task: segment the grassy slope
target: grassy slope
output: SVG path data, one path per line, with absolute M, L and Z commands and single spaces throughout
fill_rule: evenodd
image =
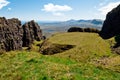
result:
M 89 33 L 64 33 L 60 34 L 56 34 L 49 39 L 48 40 L 53 43 L 66 44 L 75 45 L 76 47 L 62 53 L 49 56 L 45 56 L 38 53 L 40 52 L 36 52 L 38 49 L 39 48 L 34 46 L 34 51 L 12 51 L 6 54 L 1 55 L 0 58 L 0 80 L 71 80 L 69 79 L 76 80 L 119 80 L 120 78 L 120 66 L 119 60 L 120 62 L 120 57 L 119 55 L 111 54 L 110 47 L 107 41 L 102 40 L 97 34 Z M 36 44 L 40 42 L 35 42 Z
M 66 57 L 69 56 L 76 60 L 80 61 L 84 61 L 89 60 L 87 59 L 91 57 L 91 58 L 95 56 L 95 57 L 100 56 L 106 55 L 104 56 L 106 56 L 110 54 L 111 53 L 110 51 L 109 44 L 108 44 L 103 40 L 96 34 L 90 33 L 66 33 L 62 34 L 58 34 L 49 39 L 49 41 L 53 43 L 66 44 L 74 45 L 76 46 L 75 48 L 65 52 L 61 54 L 56 54 L 62 57 Z

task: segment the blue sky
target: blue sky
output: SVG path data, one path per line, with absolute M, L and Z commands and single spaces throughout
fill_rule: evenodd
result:
M 112 9 L 112 8 L 118 6 L 116 5 L 120 4 L 120 0 L 0 0 L 0 14 L 1 18 L 3 16 L 7 18 L 11 18 L 15 17 L 21 19 L 19 20 L 23 20 L 27 21 L 30 20 L 43 21 L 63 21 L 71 19 L 77 19 L 75 20 L 82 19 L 105 19 L 106 13 Z

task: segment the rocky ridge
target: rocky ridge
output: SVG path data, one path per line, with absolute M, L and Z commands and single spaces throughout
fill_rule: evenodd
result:
M 39 25 L 35 22 L 33 20 L 29 22 L 24 24 L 22 27 L 21 22 L 21 21 L 16 18 L 8 19 L 7 19 L 4 17 L 0 17 L 0 50 L 10 51 L 13 50 L 21 50 L 23 46 L 26 47 L 30 45 L 31 45 L 34 40 L 39 40 L 39 42 L 42 38 L 42 32 Z M 25 44 L 26 43 L 28 44 Z

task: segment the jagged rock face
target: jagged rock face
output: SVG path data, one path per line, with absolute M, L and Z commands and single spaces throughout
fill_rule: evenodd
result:
M 32 20 L 32 21 L 29 22 L 24 24 L 22 27 L 23 27 L 23 40 L 22 38 L 23 42 L 23 47 L 27 47 L 31 45 L 32 44 L 34 40 L 40 41 L 42 38 L 42 30 L 41 30 L 39 25 Z
M 116 35 L 119 35 L 120 33 L 120 4 L 119 6 L 115 8 L 107 14 L 106 19 L 104 22 L 102 29 L 99 34 L 103 39 L 108 39 Z
M 10 19 L 7 20 L 6 18 L 2 17 L 0 17 L 0 51 L 1 49 L 4 50 L 8 51 L 13 50 L 21 50 L 22 48 L 22 36 L 23 32 L 22 31 L 21 22 L 17 19 L 16 18 Z
M 0 50 L 10 51 L 13 50 L 21 50 L 22 48 L 22 46 L 28 47 L 29 46 L 33 43 L 34 40 L 40 41 L 42 38 L 42 32 L 39 25 L 33 21 L 31 21 L 27 23 L 22 26 L 21 25 L 21 21 L 15 18 L 9 19 L 4 18 L 6 17 L 0 17 Z

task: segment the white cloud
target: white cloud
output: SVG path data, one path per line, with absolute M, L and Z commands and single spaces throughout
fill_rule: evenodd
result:
M 97 10 L 101 12 L 100 13 L 103 15 L 105 15 L 114 8 L 118 6 L 120 4 L 120 0 L 119 2 L 112 2 L 106 5 L 107 6 L 102 6 L 102 7 Z
M 11 3 L 6 0 L 0 0 L 0 9 L 1 9 L 9 4 L 9 3 Z
M 66 5 L 55 5 L 51 3 L 44 5 L 44 9 L 43 7 L 42 11 L 51 12 L 53 15 L 60 16 L 64 14 L 61 12 L 64 12 L 72 10 L 72 8 L 70 6 Z
M 72 10 L 72 8 L 66 5 L 60 6 L 62 5 L 55 5 L 51 3 L 50 3 L 46 5 L 44 5 L 44 9 L 41 9 L 44 11 L 51 12 L 64 11 L 68 11 Z

